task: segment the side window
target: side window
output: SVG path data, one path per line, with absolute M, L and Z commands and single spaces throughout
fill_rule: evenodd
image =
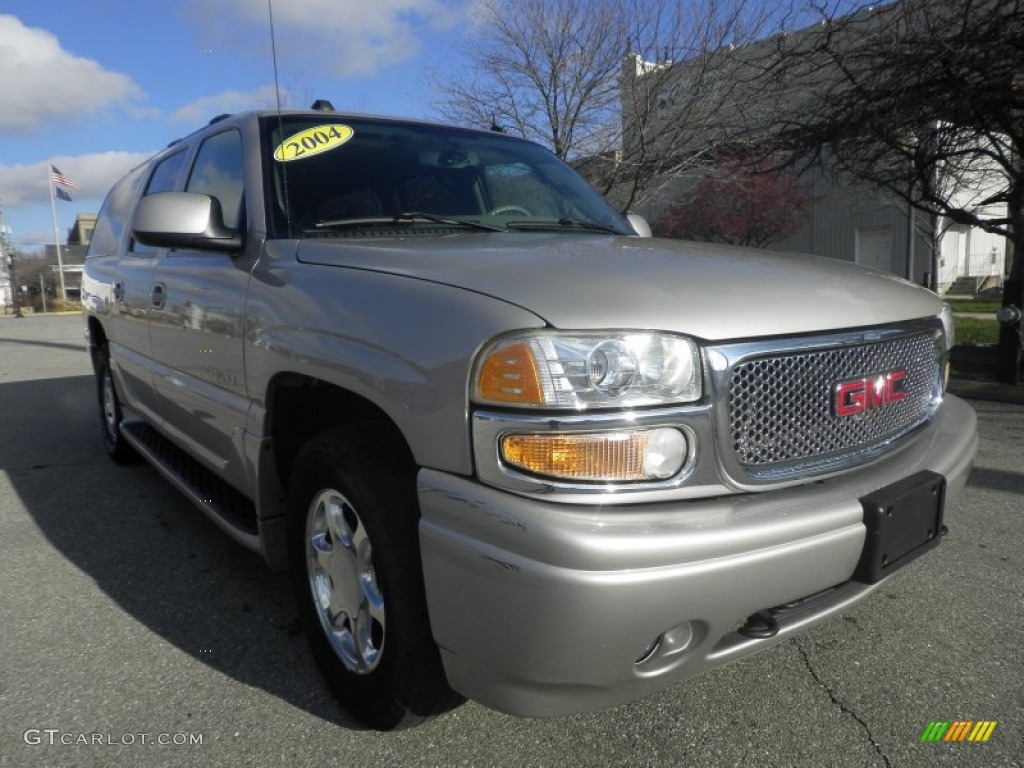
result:
M 175 191 L 186 157 L 186 151 L 180 151 L 160 161 L 155 167 L 146 187 L 144 195 L 154 194 L 160 192 Z M 135 253 L 152 253 L 155 249 L 132 240 L 130 250 Z
M 96 226 L 92 233 L 86 258 L 117 254 L 126 223 L 131 213 L 131 207 L 137 189 L 143 175 L 144 167 L 138 167 L 120 180 L 112 187 L 105 200 L 99 214 Z
M 207 138 L 201 145 L 188 180 L 186 191 L 206 194 L 217 198 L 221 205 L 225 224 L 229 228 L 238 229 L 242 222 L 243 182 L 243 160 L 240 134 L 233 130 L 229 130 Z
M 187 154 L 182 151 L 163 159 L 155 168 L 145 191 L 146 195 L 162 192 L 177 190 L 177 182 Z

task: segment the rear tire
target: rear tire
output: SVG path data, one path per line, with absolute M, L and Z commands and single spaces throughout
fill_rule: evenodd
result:
M 96 372 L 99 413 L 104 444 L 107 452 L 111 459 L 120 464 L 130 464 L 139 461 L 140 457 L 131 445 L 127 443 L 121 431 L 123 416 L 121 405 L 115 382 L 111 371 L 108 348 L 104 345 L 99 352 L 99 365 Z
M 414 468 L 402 458 L 403 452 L 367 425 L 331 429 L 310 441 L 298 455 L 288 494 L 289 573 L 300 617 L 318 665 L 340 704 L 359 721 L 379 731 L 408 726 L 458 705 L 462 699 L 449 688 L 429 626 L 420 557 Z

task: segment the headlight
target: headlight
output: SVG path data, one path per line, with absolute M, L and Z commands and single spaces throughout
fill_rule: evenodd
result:
M 951 306 L 944 303 L 939 316 L 944 328 L 945 338 L 945 343 L 947 352 L 955 345 L 955 337 L 953 313 Z
M 955 342 L 955 328 L 952 307 L 948 304 L 944 303 L 941 311 L 939 317 L 943 325 L 945 350 L 941 383 L 943 394 L 947 390 L 951 372 L 950 354 Z
M 672 334 L 649 332 L 590 332 L 582 333 L 542 331 L 506 337 L 491 343 L 481 353 L 474 374 L 473 399 L 480 403 L 500 405 L 574 409 L 635 406 L 696 401 L 701 398 L 702 390 L 699 351 L 693 340 Z

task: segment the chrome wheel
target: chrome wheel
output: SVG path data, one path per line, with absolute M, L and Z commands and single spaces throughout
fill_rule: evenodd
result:
M 102 379 L 102 407 L 104 424 L 107 431 L 108 437 L 111 441 L 116 440 L 118 433 L 118 422 L 117 403 L 112 376 L 108 367 Z
M 382 434 L 381 424 L 353 423 L 331 427 L 308 441 L 296 456 L 289 482 L 287 520 L 289 574 L 302 626 L 318 664 L 333 694 L 348 712 L 370 727 L 386 731 L 453 708 L 462 700 L 447 684 L 439 651 L 432 637 L 427 610 L 419 543 L 415 464 L 409 462 L 402 443 Z
M 354 507 L 342 493 L 332 489 L 320 490 L 311 503 L 307 515 L 306 548 L 306 569 L 317 616 L 333 650 L 348 670 L 363 676 L 373 671 L 381 661 L 385 635 L 385 617 L 384 600 L 373 563 L 373 548 L 362 520 Z
M 98 350 L 96 368 L 96 386 L 98 410 L 104 445 L 109 456 L 118 464 L 129 464 L 139 460 L 139 456 L 126 441 L 121 431 L 123 415 L 121 403 L 111 369 L 108 349 L 104 346 Z

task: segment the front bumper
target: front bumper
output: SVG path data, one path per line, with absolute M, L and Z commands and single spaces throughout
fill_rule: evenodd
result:
M 698 500 L 613 506 L 564 505 L 495 490 L 468 479 L 431 470 L 419 473 L 421 547 L 430 619 L 450 683 L 459 692 L 492 708 L 518 715 L 551 716 L 602 708 L 642 697 L 712 667 L 746 656 L 843 610 L 877 587 L 850 581 L 866 537 L 860 497 L 924 469 L 946 477 L 947 506 L 959 496 L 972 464 L 977 443 L 975 414 L 969 406 L 950 395 L 930 425 L 901 450 L 869 466 L 836 477 L 774 491 Z M 829 590 L 783 613 L 775 637 L 754 640 L 735 631 L 748 615 Z M 651 651 L 667 631 L 669 652 Z

